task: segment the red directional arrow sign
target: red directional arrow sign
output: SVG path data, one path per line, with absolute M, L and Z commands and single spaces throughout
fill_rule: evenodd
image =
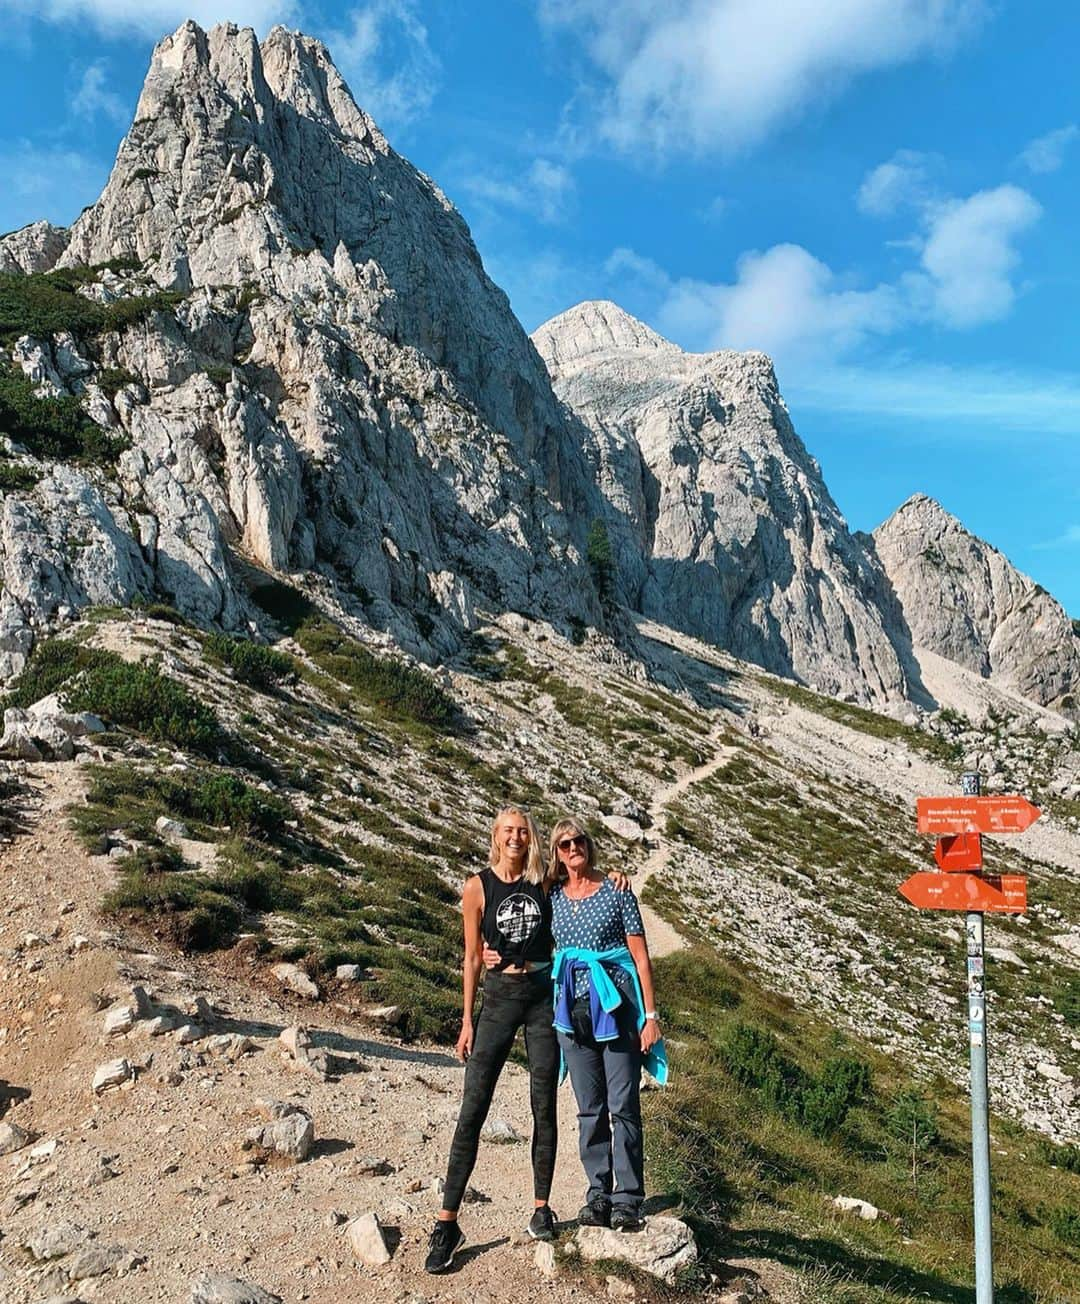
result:
M 900 892 L 917 908 L 1019 914 L 1026 912 L 1026 878 L 1022 875 L 983 875 L 968 873 L 941 873 L 932 871 L 915 873 L 899 888 Z
M 1024 797 L 1014 795 L 989 797 L 975 796 L 926 797 L 917 799 L 918 831 L 922 833 L 941 834 L 984 833 L 1016 833 L 1024 831 L 1039 818 L 1041 811 Z
M 947 872 L 975 870 L 981 869 L 983 864 L 981 842 L 981 835 L 977 833 L 963 833 L 954 835 L 947 835 L 939 837 L 934 849 L 935 859 L 940 869 Z

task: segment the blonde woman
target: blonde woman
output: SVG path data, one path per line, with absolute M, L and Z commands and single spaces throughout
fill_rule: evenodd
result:
M 549 878 L 558 880 L 551 890 L 552 927 L 557 950 L 554 958 L 555 1020 L 559 1044 L 578 1104 L 579 1152 L 588 1182 L 585 1201 L 578 1222 L 632 1232 L 640 1227 L 644 1191 L 640 1080 L 643 1065 L 661 1082 L 666 1081 L 667 1067 L 655 1004 L 652 971 L 640 911 L 632 891 L 618 892 L 596 867 L 596 845 L 580 821 L 567 817 L 556 824 L 550 839 Z
M 465 952 L 463 971 L 464 1012 L 456 1051 L 466 1065 L 463 1101 L 450 1151 L 442 1208 L 431 1235 L 425 1269 L 432 1274 L 447 1271 L 465 1238 L 456 1216 L 476 1160 L 480 1131 L 486 1119 L 498 1079 L 520 1027 L 524 1029 L 533 1120 L 532 1155 L 535 1209 L 527 1230 L 536 1239 L 552 1239 L 555 1225 L 548 1203 L 556 1150 L 556 1092 L 559 1069 L 559 1051 L 551 1019 L 551 911 L 538 831 L 531 815 L 521 807 L 509 806 L 498 811 L 492 827 L 489 867 L 466 882 L 463 897 Z M 486 975 L 481 1012 L 474 1026 L 473 1009 L 483 964 L 482 947 L 498 953 L 498 962 Z
M 493 820 L 488 868 L 468 879 L 463 893 L 464 955 L 463 980 L 464 1011 L 456 1053 L 467 1063 L 462 1104 L 451 1146 L 441 1211 L 431 1234 L 425 1268 L 430 1273 L 446 1272 L 465 1239 L 456 1217 L 476 1160 L 480 1131 L 487 1117 L 495 1087 L 519 1029 L 523 1027 L 529 1074 L 533 1129 L 531 1153 L 534 1182 L 534 1210 L 527 1229 L 534 1239 L 551 1240 L 556 1222 L 548 1203 L 556 1151 L 556 1097 L 561 1055 L 552 1022 L 550 877 L 543 861 L 540 838 L 531 814 L 520 806 L 502 808 Z M 481 1011 L 474 1025 L 473 1014 L 480 974 L 487 965 Z M 612 879 L 623 889 L 629 885 L 625 875 L 615 874 Z

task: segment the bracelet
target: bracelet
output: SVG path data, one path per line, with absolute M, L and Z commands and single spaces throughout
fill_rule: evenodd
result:
M 651 1020 L 658 1021 L 658 1013 L 654 1010 L 652 1011 L 647 1011 L 644 1016 L 646 1020 Z

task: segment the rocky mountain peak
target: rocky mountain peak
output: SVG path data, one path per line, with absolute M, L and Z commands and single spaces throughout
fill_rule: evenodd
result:
M 906 617 L 916 646 L 936 653 L 1045 705 L 1074 710 L 1080 681 L 1080 643 L 1064 610 L 1052 596 L 1013 566 L 1002 553 L 973 534 L 933 498 L 916 493 L 873 533 L 872 544 Z
M 533 335 L 533 341 L 552 374 L 580 359 L 609 350 L 644 349 L 679 354 L 681 350 L 610 300 L 584 301 L 544 323 Z

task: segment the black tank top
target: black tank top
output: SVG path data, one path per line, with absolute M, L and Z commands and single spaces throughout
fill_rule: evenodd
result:
M 551 960 L 553 941 L 551 929 L 551 904 L 543 887 L 520 878 L 511 883 L 504 882 L 490 867 L 480 873 L 484 896 L 484 908 L 481 929 L 484 942 L 502 956 L 501 969 L 507 965 L 521 966 L 527 961 L 547 962 Z

